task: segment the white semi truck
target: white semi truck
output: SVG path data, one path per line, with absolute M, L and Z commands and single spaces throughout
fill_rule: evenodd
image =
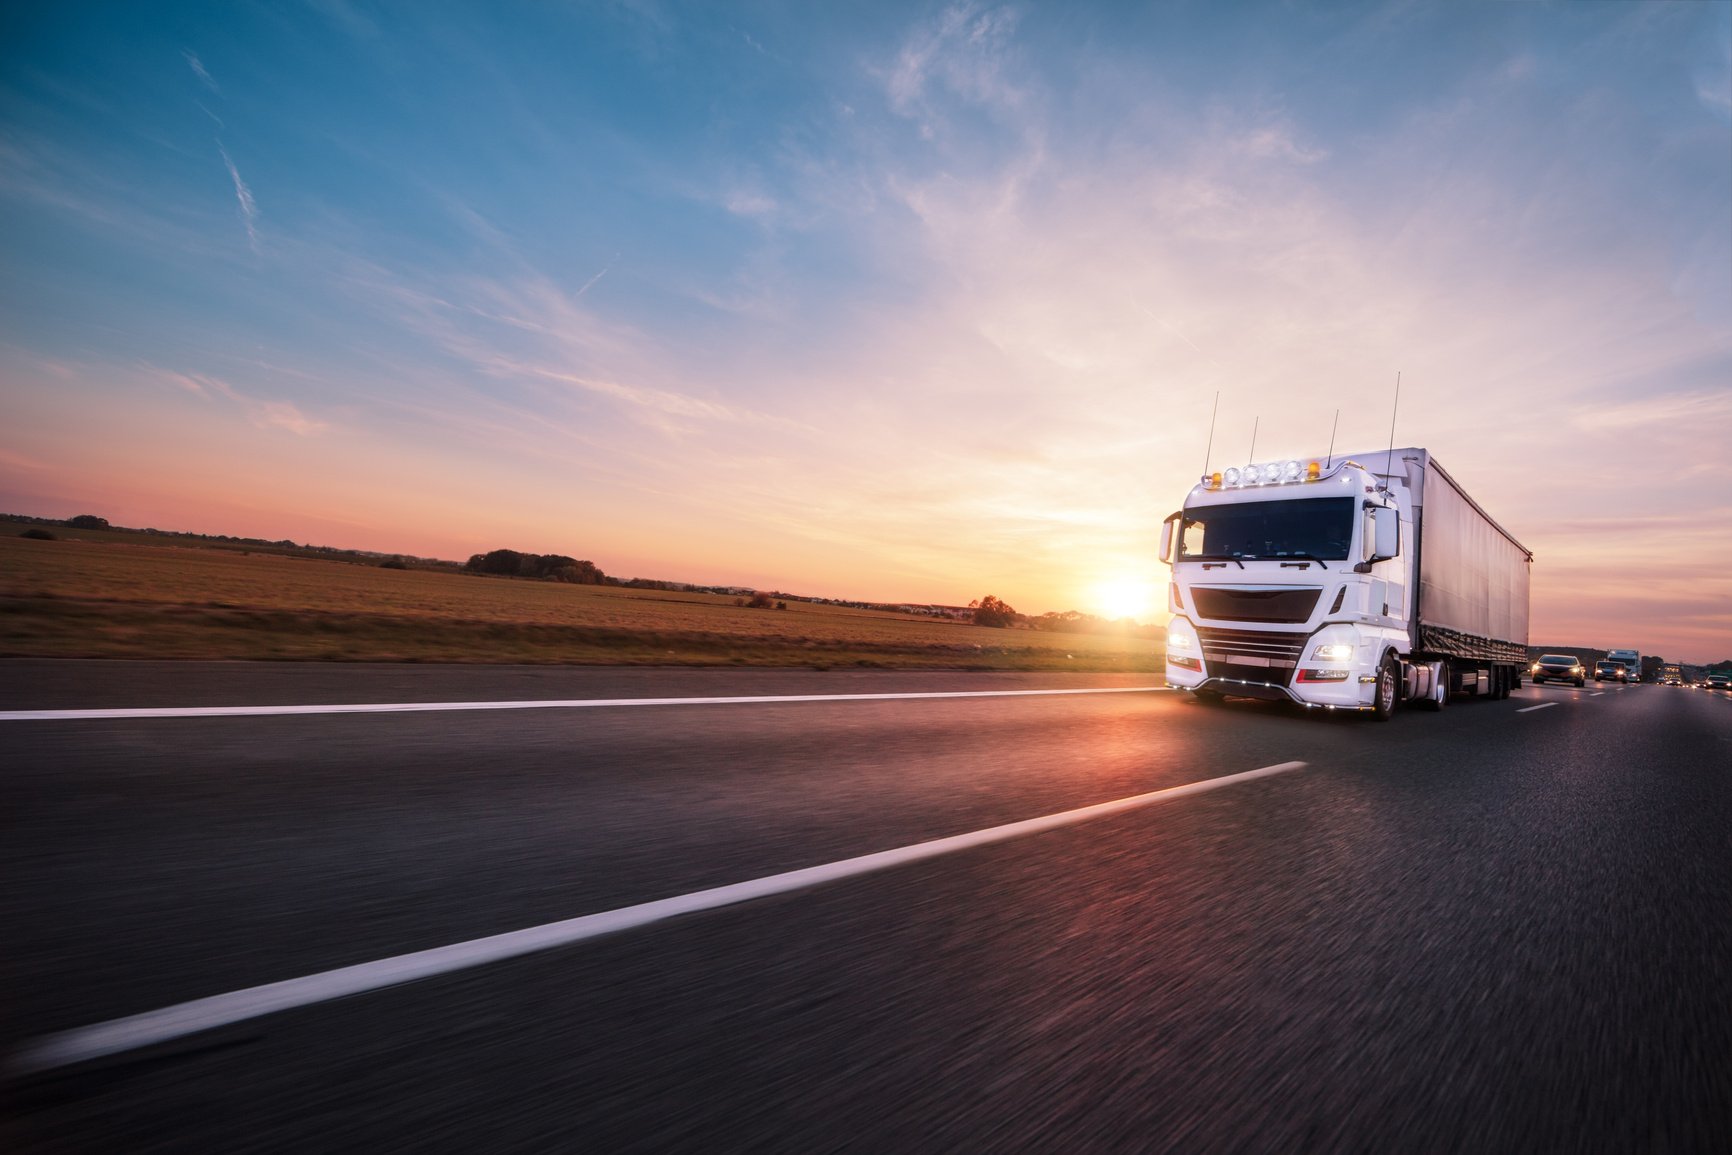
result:
M 1207 702 L 1233 696 L 1289 701 L 1318 709 L 1360 711 L 1386 721 L 1402 701 L 1419 701 L 1441 710 L 1454 692 L 1501 699 L 1520 684 L 1527 657 L 1531 553 L 1476 504 L 1423 448 L 1404 448 L 1243 466 L 1205 475 L 1162 528 L 1161 557 L 1171 568 L 1166 679 Z

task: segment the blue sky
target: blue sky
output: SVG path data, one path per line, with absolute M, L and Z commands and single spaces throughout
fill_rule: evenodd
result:
M 1134 588 L 1159 604 L 1154 534 L 1200 470 L 1217 392 L 1216 462 L 1258 456 L 1320 452 L 1339 408 L 1338 449 L 1385 445 L 1396 373 L 1403 375 L 1397 441 L 1427 446 L 1535 554 L 1535 642 L 1639 647 L 1695 661 L 1732 653 L 1732 3 L 1055 4 L 361 4 L 11 5 L 0 19 L 0 377 L 9 418 L 0 434 L 0 509 L 455 557 L 499 546 L 588 557 L 609 572 L 877 599 L 961 602 L 991 592 L 1025 610 L 1108 609 Z

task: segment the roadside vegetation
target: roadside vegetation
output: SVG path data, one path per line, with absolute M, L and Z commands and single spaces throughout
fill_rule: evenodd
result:
M 677 588 L 666 582 L 611 583 L 586 561 L 497 551 L 461 564 L 240 539 L 152 533 L 37 519 L 0 520 L 0 657 L 63 657 L 858 667 L 1155 672 L 1163 668 L 1161 641 L 1146 631 L 1059 632 L 1049 629 L 992 627 L 916 613 L 769 594 Z

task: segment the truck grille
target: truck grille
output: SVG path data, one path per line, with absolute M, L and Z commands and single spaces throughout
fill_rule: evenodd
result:
M 1207 672 L 1210 676 L 1245 681 L 1284 685 L 1288 683 L 1301 657 L 1309 635 L 1302 632 L 1268 632 L 1198 627 Z
M 1192 593 L 1198 613 L 1203 617 L 1217 620 L 1295 624 L 1308 621 L 1320 597 L 1321 589 L 1312 587 L 1293 587 L 1273 589 L 1195 586 Z

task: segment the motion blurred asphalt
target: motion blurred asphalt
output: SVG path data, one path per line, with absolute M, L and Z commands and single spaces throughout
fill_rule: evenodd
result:
M 6 1031 L 14 1041 L 229 990 L 785 871 L 1298 758 L 1305 769 L 1152 808 L 245 1024 L 8 1084 L 16 1148 L 59 1151 L 1029 1150 L 1727 1151 L 1732 1135 L 1732 698 L 1672 687 L 1542 688 L 1378 724 L 1244 702 L 1215 710 L 1174 694 L 245 718 L 8 722 L 0 913 L 8 929 Z M 842 693 L 1144 684 L 1146 679 L 965 674 L 0 663 L 0 708 Z

